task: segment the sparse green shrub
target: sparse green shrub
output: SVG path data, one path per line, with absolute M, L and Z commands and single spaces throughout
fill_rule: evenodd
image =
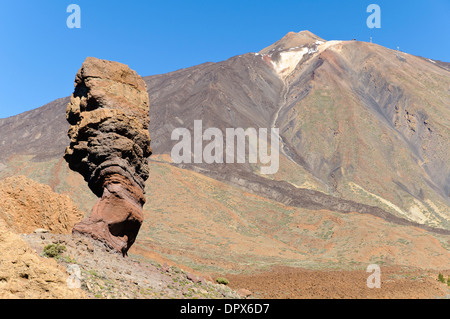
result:
M 219 284 L 228 285 L 229 283 L 228 279 L 227 279 L 223 277 L 218 277 L 216 280 L 217 283 Z
M 173 266 L 171 267 L 173 272 L 178 274 L 182 272 L 183 271 L 179 268 L 175 266 Z
M 101 277 L 97 272 L 97 271 L 92 269 L 88 271 L 89 274 L 95 277 Z
M 66 251 L 66 247 L 64 245 L 60 245 L 59 243 L 57 244 L 50 244 L 44 247 L 44 256 L 52 258 L 55 258 L 60 257 L 61 254 L 65 251 Z
M 447 284 L 450 288 L 450 275 L 447 280 Z
M 439 281 L 443 283 L 445 283 L 445 279 L 442 273 L 439 273 L 438 278 Z
M 77 261 L 70 256 L 66 256 L 64 259 L 65 262 L 69 264 L 77 264 Z

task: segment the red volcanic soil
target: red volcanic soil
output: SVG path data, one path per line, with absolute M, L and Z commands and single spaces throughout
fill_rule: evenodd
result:
M 362 270 L 341 271 L 337 270 L 309 270 L 297 268 L 278 267 L 269 272 L 240 275 L 227 275 L 230 287 L 235 290 L 244 289 L 251 290 L 253 298 L 285 299 L 415 299 L 450 298 L 450 287 L 437 280 L 439 271 L 429 270 L 412 269 L 390 266 L 381 269 L 381 288 L 367 288 L 367 278 L 372 274 Z M 450 269 L 442 272 L 446 280 L 450 274 Z

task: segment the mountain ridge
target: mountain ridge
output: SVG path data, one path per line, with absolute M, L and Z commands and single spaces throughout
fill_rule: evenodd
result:
M 296 67 L 296 71 L 287 79 L 290 83 L 285 83 L 279 77 L 275 77 L 273 63 L 264 58 L 268 55 L 247 54 L 234 57 L 218 63 L 207 63 L 161 75 L 144 77 L 149 89 L 151 108 L 156 111 L 151 112 L 150 132 L 156 132 L 156 137 L 152 144 L 156 154 L 170 153 L 172 143 L 168 138 L 172 130 L 180 125 L 180 119 L 191 131 L 194 119 L 202 118 L 205 126 L 213 126 L 222 129 L 229 127 L 268 127 L 279 124 L 282 130 L 281 138 L 283 155 L 312 174 L 311 179 L 317 179 L 326 185 L 327 192 L 336 181 L 336 177 L 324 176 L 315 168 L 316 164 L 306 159 L 304 153 L 297 151 L 296 139 L 287 142 L 285 134 L 292 120 L 281 124 L 278 119 L 288 116 L 295 106 L 291 103 L 297 103 L 308 96 L 317 71 L 323 69 L 323 61 L 331 62 L 339 51 L 336 46 L 343 47 L 354 46 L 368 50 L 376 49 L 378 45 L 353 41 L 334 43 L 322 50 L 306 54 Z M 433 182 L 427 181 L 430 187 L 436 189 L 448 204 L 449 200 L 447 194 L 450 182 L 441 179 L 447 174 L 433 173 L 434 177 L 441 180 L 440 186 L 434 186 Z M 48 142 L 44 152 L 42 147 L 33 148 L 28 146 L 35 155 L 35 160 L 56 155 L 60 149 L 49 147 L 56 144 Z M 307 31 L 299 33 L 291 32 L 274 44 L 291 37 L 317 41 L 318 37 Z M 15 153 L 25 153 L 19 148 L 27 146 L 17 134 L 9 140 L 19 146 Z M 2 120 L 2 127 L 11 132 L 25 130 L 8 125 L 8 121 Z M 413 191 L 398 181 L 393 182 L 417 198 L 420 191 Z M 388 121 L 376 102 L 368 100 L 366 103 L 375 105 L 376 113 L 381 114 L 382 121 Z M 56 121 L 62 131 L 64 115 L 60 113 Z M 233 84 L 235 77 L 247 85 L 239 87 Z M 66 144 L 66 139 L 58 133 L 58 144 L 62 145 Z M 2 148 L 1 161 L 8 155 L 8 148 Z M 36 128 L 43 119 L 37 116 L 32 127 Z M 62 106 L 67 100 L 63 98 L 52 102 Z M 237 168 L 247 172 L 254 170 L 246 166 Z M 173 83 L 180 83 L 184 83 L 173 92 Z M 28 112 L 22 116 L 25 120 L 34 114 Z M 39 114 L 44 114 L 50 105 L 45 106 Z M 46 124 L 41 132 L 35 134 L 53 135 L 45 133 Z M 365 96 L 363 92 L 354 91 L 356 95 Z M 165 105 L 171 105 L 170 111 L 165 109 Z M 412 119 L 408 118 L 406 123 L 410 123 Z M 6 143 L 0 140 L 0 146 Z M 282 101 L 284 94 L 287 101 Z M 413 144 L 411 149 L 418 149 Z M 443 165 L 433 164 L 438 168 Z M 364 81 L 372 81 L 370 77 Z M 419 155 L 418 160 L 424 160 Z M 233 106 L 236 102 L 239 107 Z M 388 84 L 387 89 L 392 90 Z M 331 166 L 331 171 L 336 169 Z
M 258 260 L 263 264 L 281 257 L 272 256 L 247 237 L 247 232 L 282 251 L 288 248 L 290 258 L 300 253 L 295 240 L 302 241 L 314 260 L 320 260 L 315 249 L 328 251 L 326 262 L 339 259 L 343 243 L 325 231 L 314 235 L 320 238 L 305 237 L 311 227 L 290 223 L 292 211 L 306 219 L 329 214 L 345 214 L 346 226 L 338 225 L 343 235 L 345 226 L 354 231 L 365 231 L 371 221 L 377 225 L 379 231 L 393 228 L 392 233 L 404 238 L 407 233 L 426 234 L 441 256 L 434 266 L 445 260 L 446 240 L 450 230 L 448 187 L 450 174 L 448 147 L 449 127 L 446 104 L 450 98 L 445 89 L 450 80 L 448 70 L 423 58 L 401 53 L 373 44 L 357 41 L 330 41 L 322 42 L 308 34 L 306 44 L 293 41 L 293 47 L 273 47 L 261 53 L 248 53 L 215 63 L 206 63 L 164 74 L 144 77 L 150 100 L 150 127 L 153 155 L 150 159 L 153 178 L 159 184 L 147 187 L 148 208 L 145 212 L 148 221 L 137 241 L 138 248 L 144 250 L 151 248 L 187 262 L 193 267 L 225 267 L 228 263 L 212 253 L 209 234 L 204 246 L 199 238 L 209 231 L 203 227 L 212 223 L 219 239 L 217 245 L 236 246 L 232 239 L 217 229 L 223 227 L 238 238 L 251 242 L 252 248 L 262 253 Z M 59 160 L 68 144 L 64 104 L 68 101 L 63 98 L 43 107 L 0 122 L 0 178 L 20 173 L 45 183 L 51 183 L 55 190 L 70 195 L 85 211 L 93 199 L 85 193 L 85 188 Z M 194 121 L 201 119 L 204 127 L 215 127 L 223 131 L 228 127 L 279 128 L 281 137 L 280 168 L 276 175 L 264 176 L 259 174 L 260 164 L 191 164 L 175 165 L 170 158 L 170 152 L 175 142 L 171 140 L 171 132 L 178 127 L 186 127 L 192 134 Z M 397 246 L 384 242 L 379 244 L 395 255 L 396 262 L 406 262 Z M 328 240 L 337 247 L 330 250 L 321 245 L 310 247 L 317 240 Z M 254 213 L 268 206 L 271 215 L 266 218 Z M 366 257 L 352 256 L 360 262 L 376 258 L 368 252 Z M 189 225 L 194 218 L 201 232 L 192 231 Z M 275 227 L 280 220 L 286 225 L 286 233 Z M 185 235 L 185 242 L 176 240 L 178 232 Z M 162 178 L 171 182 L 162 188 Z M 285 37 L 299 40 L 294 33 Z M 209 262 L 215 262 L 218 266 L 204 266 Z M 207 195 L 198 192 L 199 184 Z M 187 215 L 186 207 L 191 207 L 192 213 Z M 239 252 L 239 265 L 244 253 Z M 170 249 L 162 244 L 170 241 Z M 237 197 L 237 189 L 244 194 Z M 362 219 L 368 223 L 358 224 Z

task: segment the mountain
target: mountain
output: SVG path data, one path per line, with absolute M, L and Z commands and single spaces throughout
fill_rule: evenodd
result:
M 250 53 L 218 63 L 212 63 L 170 73 L 146 78 L 152 109 L 151 131 L 154 137 L 152 146 L 156 154 L 168 154 L 174 143 L 170 141 L 172 130 L 180 126 L 192 129 L 194 119 L 203 119 L 203 127 L 216 127 L 222 130 L 227 127 L 279 127 L 282 144 L 281 168 L 273 179 L 287 182 L 296 187 L 315 189 L 334 196 L 379 207 L 397 216 L 416 222 L 449 229 L 449 191 L 450 179 L 449 154 L 450 118 L 448 86 L 450 80 L 448 71 L 428 60 L 390 50 L 375 44 L 352 41 L 324 41 L 308 32 L 288 33 L 284 38 L 257 54 Z M 226 165 L 195 165 L 226 181 L 235 171 L 258 172 L 253 167 Z
M 217 63 L 207 63 L 166 74 L 144 77 L 150 99 L 150 132 L 153 154 L 150 158 L 150 177 L 147 183 L 145 218 L 133 252 L 146 256 L 157 254 L 183 263 L 194 269 L 216 272 L 251 268 L 259 269 L 275 264 L 315 267 L 361 265 L 371 261 L 436 268 L 449 264 L 450 222 L 450 116 L 449 71 L 445 63 L 394 51 L 375 44 L 356 41 L 326 41 L 308 31 L 291 33 L 258 53 L 248 53 Z M 61 157 L 68 143 L 65 109 L 68 99 L 63 98 L 37 109 L 0 121 L 0 177 L 21 174 L 51 186 L 56 192 L 70 195 L 78 206 L 87 213 L 95 200 L 80 176 L 70 171 Z M 280 140 L 279 170 L 273 175 L 261 175 L 262 163 L 226 164 L 175 164 L 169 156 L 175 144 L 171 137 L 175 128 L 186 128 L 194 135 L 194 120 L 202 120 L 203 129 L 216 127 L 223 132 L 228 128 L 279 128 Z

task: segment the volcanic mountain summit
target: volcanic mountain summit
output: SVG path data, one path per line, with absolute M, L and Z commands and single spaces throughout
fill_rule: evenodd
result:
M 273 53 L 277 51 L 294 50 L 292 49 L 299 48 L 305 46 L 314 44 L 318 42 L 323 43 L 325 42 L 325 40 L 315 35 L 309 31 L 302 31 L 297 33 L 291 31 L 291 32 L 287 33 L 283 38 L 266 48 L 260 51 L 259 53 L 265 55 Z
M 153 155 L 149 162 L 150 177 L 146 192 L 145 220 L 133 250 L 145 255 L 151 251 L 193 266 L 211 270 L 248 267 L 249 259 L 256 268 L 277 263 L 295 265 L 364 263 L 378 259 L 397 264 L 433 267 L 450 263 L 448 244 L 450 229 L 450 93 L 450 74 L 446 63 L 398 52 L 373 43 L 354 41 L 327 41 L 307 31 L 291 33 L 258 53 L 248 53 L 216 63 L 207 63 L 165 74 L 144 77 L 148 92 L 151 118 L 149 129 L 152 140 Z M 86 186 L 70 172 L 62 158 L 66 146 L 68 125 L 65 120 L 65 98 L 17 116 L 0 120 L 0 177 L 21 174 L 50 185 L 56 191 L 69 194 L 82 209 L 88 211 L 94 200 Z M 202 120 L 204 128 L 280 128 L 280 168 L 275 175 L 260 175 L 260 164 L 174 164 L 169 156 L 176 142 L 171 139 L 172 130 L 182 127 L 194 132 L 194 120 Z
M 398 216 L 421 223 L 448 228 L 450 170 L 448 149 L 449 119 L 448 71 L 432 61 L 404 53 L 399 60 L 397 52 L 375 44 L 356 41 L 324 41 L 308 32 L 290 33 L 279 41 L 256 54 L 250 53 L 221 62 L 207 64 L 162 75 L 146 78 L 151 103 L 156 113 L 156 122 L 149 128 L 159 136 L 153 147 L 156 153 L 168 153 L 170 149 L 170 130 L 182 124 L 190 128 L 194 119 L 201 119 L 211 127 L 279 127 L 283 152 L 282 167 L 274 179 L 284 181 L 296 187 L 314 189 L 331 195 L 377 206 Z M 232 168 L 253 174 L 255 168 Z M 227 167 L 214 168 L 214 175 L 222 169 L 227 171 Z M 171 105 L 162 113 L 158 112 L 164 105 Z

